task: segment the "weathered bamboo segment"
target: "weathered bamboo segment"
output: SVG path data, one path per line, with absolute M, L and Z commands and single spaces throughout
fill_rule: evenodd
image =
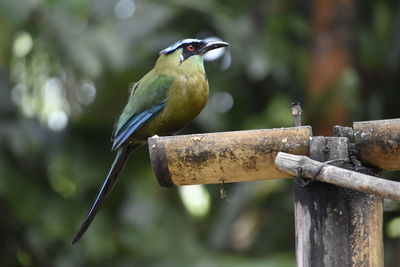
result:
M 359 157 L 362 163 L 366 163 L 384 170 L 400 170 L 400 119 L 391 119 L 389 120 L 383 120 L 360 122 L 356 122 L 353 124 L 354 130 L 354 134 L 356 146 L 359 152 Z
M 310 126 L 284 128 L 263 130 L 240 131 L 205 134 L 185 135 L 166 137 L 153 137 L 149 139 L 149 150 L 153 169 L 161 186 L 204 184 L 209 184 L 251 181 L 265 179 L 289 178 L 288 174 L 277 169 L 274 163 L 277 153 L 281 151 L 299 155 L 309 155 L 309 140 L 312 135 L 312 130 Z
M 355 190 L 366 193 L 373 194 L 396 201 L 400 201 L 400 182 L 392 181 L 373 176 L 360 173 L 331 165 L 324 165 L 324 163 L 313 160 L 306 156 L 293 155 L 288 153 L 280 152 L 277 156 L 275 162 L 276 165 L 280 170 L 285 171 L 294 175 L 298 175 L 300 170 L 302 177 L 306 177 L 312 179 Z

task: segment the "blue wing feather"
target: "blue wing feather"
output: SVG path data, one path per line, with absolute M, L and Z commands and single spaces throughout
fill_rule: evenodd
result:
M 165 105 L 166 101 L 167 100 L 163 100 L 160 104 L 139 113 L 135 114 L 132 115 L 118 132 L 116 136 L 113 141 L 112 151 L 113 150 L 117 150 L 130 136 L 147 122 L 157 115 L 157 114 L 161 112 Z

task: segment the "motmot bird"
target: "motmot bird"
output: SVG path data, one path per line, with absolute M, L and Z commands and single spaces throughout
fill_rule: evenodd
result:
M 111 168 L 81 226 L 73 239 L 72 244 L 76 243 L 86 231 L 115 184 L 123 168 L 131 153 L 139 147 L 146 143 L 148 138 L 155 135 L 170 135 L 181 129 L 196 117 L 206 104 L 209 92 L 209 87 L 204 67 L 204 61 L 203 56 L 209 51 L 230 45 L 225 42 L 219 41 L 209 42 L 197 39 L 184 39 L 162 50 L 154 68 L 132 86 L 128 102 L 115 123 L 112 135 L 112 151 L 116 151 L 116 156 Z

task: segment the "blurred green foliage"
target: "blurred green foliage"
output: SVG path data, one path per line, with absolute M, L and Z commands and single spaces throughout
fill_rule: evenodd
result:
M 211 92 L 209 104 L 194 122 L 185 129 L 184 133 L 223 131 L 291 126 L 290 103 L 294 101 L 308 102 L 306 91 L 309 82 L 313 34 L 312 19 L 313 2 L 286 0 L 255 1 L 139 0 L 67 0 L 2 0 L 0 4 L 0 256 L 3 266 L 271 266 L 276 267 L 294 266 L 294 243 L 292 185 L 291 181 L 270 181 L 228 185 L 228 198 L 221 200 L 218 186 L 205 186 L 209 206 L 201 216 L 192 215 L 176 189 L 159 188 L 150 166 L 145 147 L 132 157 L 119 182 L 92 226 L 81 242 L 71 248 L 69 244 L 112 161 L 109 138 L 114 120 L 126 101 L 128 84 L 141 78 L 154 64 L 159 51 L 179 39 L 190 37 L 203 38 L 216 36 L 230 43 L 231 47 L 217 59 L 206 63 Z M 396 1 L 354 1 L 354 17 L 350 49 L 351 65 L 336 82 L 352 119 L 361 120 L 398 117 L 400 92 L 400 4 Z M 397 262 L 399 206 L 388 202 L 384 220 L 389 223 L 389 235 L 385 244 L 388 266 Z M 325 108 L 322 101 L 318 107 Z

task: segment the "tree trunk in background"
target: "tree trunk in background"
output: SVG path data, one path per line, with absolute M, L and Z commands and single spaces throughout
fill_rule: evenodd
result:
M 339 88 L 336 83 L 345 69 L 350 65 L 349 46 L 349 38 L 351 35 L 351 27 L 353 15 L 353 0 L 315 0 L 313 14 L 314 39 L 308 95 L 310 120 L 316 135 L 323 135 L 327 136 L 332 135 L 332 126 L 336 124 L 347 125 L 349 112 L 345 105 L 345 101 L 340 94 Z

